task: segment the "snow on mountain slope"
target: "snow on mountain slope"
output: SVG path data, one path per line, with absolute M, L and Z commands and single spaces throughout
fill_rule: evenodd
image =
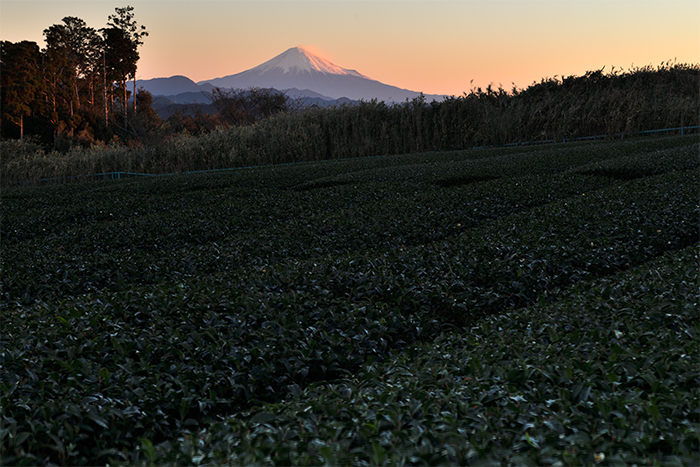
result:
M 349 75 L 369 79 L 369 78 L 355 71 L 342 68 L 334 64 L 329 61 L 315 55 L 301 47 L 294 47 L 260 65 L 247 71 L 262 73 L 270 72 L 276 69 L 281 69 L 285 73 L 319 72 L 328 74 L 339 75 Z

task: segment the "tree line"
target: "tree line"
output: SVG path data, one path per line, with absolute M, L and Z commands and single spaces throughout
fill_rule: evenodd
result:
M 2 136 L 23 139 L 26 134 L 38 135 L 43 143 L 57 146 L 61 141 L 108 142 L 129 131 L 129 98 L 135 94 L 128 86 L 130 80 L 135 80 L 140 47 L 148 33 L 146 27 L 137 23 L 132 6 L 115 8 L 115 13 L 109 16 L 105 27 L 98 30 L 87 25 L 83 19 L 70 16 L 44 30 L 45 48 L 41 49 L 36 42 L 26 41 L 16 42 L 2 41 L 0 51 L 1 80 L 0 97 L 2 104 Z
M 90 147 L 76 146 L 65 152 L 46 151 L 33 141 L 1 140 L 0 184 L 39 183 L 43 180 L 89 180 L 93 175 L 113 172 L 168 173 L 381 155 L 464 149 L 473 147 L 593 137 L 617 138 L 648 130 L 698 126 L 700 118 L 700 65 L 667 63 L 654 68 L 650 66 L 629 70 L 593 71 L 581 76 L 543 79 L 525 89 L 477 88 L 461 96 L 430 102 L 420 98 L 395 105 L 375 100 L 326 108 L 305 108 L 297 111 L 274 90 L 264 89 L 217 91 L 215 101 L 218 105 L 217 116 L 194 112 L 171 117 L 131 144 Z M 148 94 L 136 93 L 137 110 L 141 97 L 150 98 Z
M 217 112 L 213 115 L 203 112 L 201 106 L 193 105 L 174 113 L 164 122 L 153 108 L 153 98 L 149 92 L 136 88 L 136 74 L 139 57 L 138 49 L 149 34 L 145 27 L 136 23 L 133 6 L 115 8 L 115 14 L 109 16 L 105 27 L 97 30 L 89 26 L 80 18 L 68 17 L 44 30 L 46 47 L 42 49 L 35 42 L 27 41 L 16 42 L 4 41 L 0 42 L 0 100 L 2 104 L 0 131 L 1 138 L 24 140 L 25 135 L 32 136 L 32 143 L 38 142 L 46 149 L 64 153 L 77 146 L 88 147 L 121 144 L 150 147 L 161 144 L 174 135 L 183 133 L 198 136 L 220 127 L 248 125 L 277 114 L 295 112 L 302 108 L 301 102 L 273 89 L 255 88 L 245 89 L 214 89 L 209 97 Z

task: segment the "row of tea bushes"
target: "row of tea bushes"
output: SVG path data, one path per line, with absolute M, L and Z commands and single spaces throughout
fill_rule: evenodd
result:
M 532 151 L 484 151 L 465 154 L 426 154 L 403 158 L 345 161 L 342 170 L 331 164 L 296 166 L 190 177 L 178 177 L 11 191 L 4 193 L 4 203 L 7 208 L 2 233 L 7 267 L 3 277 L 6 301 L 69 296 L 104 290 L 120 290 L 135 285 L 177 280 L 179 276 L 237 269 L 277 262 L 311 260 L 324 255 L 339 257 L 361 251 L 384 253 L 446 240 L 450 249 L 462 234 L 467 244 L 493 230 L 493 245 L 515 225 L 488 225 L 502 218 L 516 215 L 514 223 L 528 222 L 535 208 L 542 207 L 547 223 L 557 224 L 558 208 L 574 212 L 564 203 L 579 203 L 579 219 L 572 219 L 569 236 L 576 237 L 579 223 L 604 228 L 583 218 L 601 216 L 598 207 L 619 197 L 618 204 L 637 197 L 635 190 L 650 194 L 649 204 L 636 202 L 638 221 L 650 221 L 657 209 L 672 210 L 676 201 L 657 200 L 654 191 L 664 192 L 673 181 L 648 184 L 645 178 L 627 183 L 610 176 L 591 173 L 595 165 L 632 174 L 629 164 L 638 159 L 638 169 L 653 167 L 650 175 L 687 169 L 675 189 L 680 203 L 693 189 L 692 172 L 698 165 L 697 146 L 692 138 L 664 140 L 672 147 L 658 151 L 658 140 L 639 152 L 638 142 L 611 143 Z M 692 235 L 692 219 L 683 217 L 691 207 L 681 203 L 669 224 L 671 229 L 685 229 L 680 237 Z
M 143 440 L 144 454 L 157 463 L 251 465 L 485 465 L 696 465 L 700 455 L 700 373 L 697 360 L 700 331 L 698 307 L 697 270 L 699 249 L 696 245 L 627 271 L 567 289 L 556 304 L 546 303 L 498 314 L 483 320 L 466 334 L 443 334 L 430 344 L 410 347 L 397 357 L 364 365 L 357 372 L 332 382 L 294 389 L 285 400 L 252 409 L 153 447 L 149 440 Z

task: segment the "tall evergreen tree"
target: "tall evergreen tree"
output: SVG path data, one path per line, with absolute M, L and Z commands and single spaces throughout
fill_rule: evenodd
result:
M 134 78 L 134 96 L 137 64 L 139 58 L 138 49 L 143 43 L 143 38 L 148 36 L 148 32 L 144 26 L 137 23 L 134 17 L 134 6 L 127 6 L 122 8 L 115 8 L 115 14 L 108 17 L 107 28 L 103 30 L 105 35 L 106 47 L 110 50 L 112 60 L 111 69 L 114 74 L 115 81 L 119 83 L 123 96 L 124 127 L 127 128 L 127 111 L 128 93 L 126 85 L 127 79 Z
M 40 97 L 42 90 L 42 83 L 40 67 L 41 55 L 40 49 L 35 42 L 25 41 L 14 43 L 7 41 L 1 41 L 0 46 L 0 104 L 2 120 L 18 126 L 21 140 L 24 136 L 24 118 L 33 114 L 39 113 Z
M 126 124 L 126 117 L 128 93 L 126 84 L 129 77 L 136 73 L 136 63 L 139 57 L 135 44 L 131 42 L 123 30 L 117 28 L 111 27 L 102 30 L 105 45 L 104 56 L 104 70 L 106 81 L 106 85 L 107 99 L 110 106 L 110 110 L 113 110 L 114 102 L 116 95 L 122 95 L 121 103 L 121 110 L 125 116 L 125 126 Z
M 49 118 L 56 131 L 60 132 L 68 123 L 69 118 L 73 113 L 76 103 L 71 92 L 74 78 L 71 71 L 72 65 L 72 55 L 70 42 L 65 25 L 57 24 L 44 30 L 45 41 L 47 45 L 44 51 L 43 70 L 43 76 L 46 86 L 46 98 L 49 108 Z
M 71 100 L 76 106 L 75 112 L 82 105 L 81 90 L 90 83 L 90 77 L 97 69 L 97 62 L 102 44 L 96 30 L 88 26 L 82 19 L 75 17 L 63 17 L 63 24 L 54 25 L 44 31 L 47 45 L 46 52 L 51 59 L 59 59 L 63 67 L 61 71 L 71 94 Z

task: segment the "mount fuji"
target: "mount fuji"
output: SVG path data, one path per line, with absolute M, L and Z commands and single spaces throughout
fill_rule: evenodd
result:
M 315 55 L 302 47 L 294 47 L 271 59 L 251 69 L 235 74 L 196 83 L 187 77 L 178 75 L 167 78 L 157 78 L 146 80 L 137 80 L 136 86 L 150 92 L 154 98 L 153 106 L 162 118 L 167 118 L 175 112 L 189 112 L 193 104 L 205 113 L 216 113 L 216 108 L 209 102 L 213 88 L 234 89 L 247 89 L 251 87 L 274 88 L 292 98 L 302 99 L 303 105 L 317 105 L 322 107 L 343 104 L 352 104 L 362 100 L 375 99 L 389 103 L 400 102 L 418 97 L 421 93 L 388 85 L 372 79 L 354 70 L 343 68 Z M 442 100 L 445 96 L 437 95 L 425 95 L 427 100 Z
M 246 88 L 253 87 L 274 88 L 280 90 L 309 90 L 334 99 L 347 98 L 354 100 L 371 99 L 388 102 L 399 102 L 417 97 L 420 93 L 388 85 L 372 79 L 352 69 L 345 69 L 318 56 L 301 47 L 293 47 L 279 55 L 251 69 L 235 74 L 198 82 L 197 85 L 208 85 L 224 88 Z M 428 100 L 442 100 L 443 96 L 433 95 L 425 95 Z

